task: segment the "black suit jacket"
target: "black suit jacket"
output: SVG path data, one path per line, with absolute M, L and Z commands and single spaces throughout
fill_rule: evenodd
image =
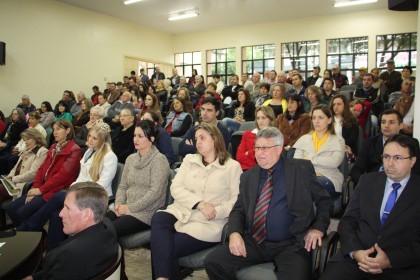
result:
M 238 96 L 238 90 L 244 87 L 241 85 L 237 85 L 234 90 L 234 92 L 232 92 L 233 85 L 228 85 L 230 86 L 224 86 L 226 87 L 222 90 L 223 102 L 229 95 L 232 99 L 232 101 L 235 100 L 237 100 Z
M 343 256 L 357 250 L 364 250 L 370 248 L 376 243 L 382 248 L 387 255 L 391 263 L 392 269 L 415 269 L 415 266 L 420 266 L 420 221 L 419 217 L 420 209 L 420 177 L 414 174 L 412 174 L 404 190 L 398 199 L 382 228 L 380 220 L 380 210 L 384 194 L 387 175 L 383 172 L 365 174 L 361 177 L 348 206 L 340 222 L 338 229 Z
M 383 153 L 383 137 L 381 133 L 375 136 L 368 138 L 363 141 L 355 163 L 349 174 L 354 182 L 357 184 L 359 180 L 361 175 L 365 173 L 378 172 L 380 167 L 382 166 L 382 161 L 381 156 Z M 416 138 L 413 138 L 416 144 L 417 150 L 417 160 L 415 164 L 412 169 L 415 174 L 420 175 L 420 164 L 419 143 Z
M 33 280 L 46 279 L 50 280 L 57 279 L 63 280 L 67 279 L 71 280 L 78 279 L 78 280 L 89 279 L 99 274 L 104 271 L 114 262 L 118 252 L 118 245 L 115 231 L 111 222 L 107 219 L 102 222 L 88 228 L 69 238 L 56 248 L 47 253 L 43 262 L 42 270 L 33 275 Z
M 325 233 L 330 222 L 329 213 L 331 205 L 331 200 L 327 191 L 318 182 L 313 165 L 310 161 L 306 160 L 288 158 L 284 158 L 284 163 L 287 199 L 289 211 L 296 219 L 289 229 L 290 233 L 296 237 L 296 241 L 302 243 L 304 237 L 309 229 L 316 229 Z M 252 228 L 254 211 L 258 199 L 257 196 L 261 167 L 257 165 L 242 174 L 240 180 L 240 190 L 237 201 L 232 210 L 229 217 L 228 235 L 234 232 L 239 232 L 242 236 L 246 234 L 252 235 Z M 315 203 L 317 210 L 315 214 L 313 204 Z

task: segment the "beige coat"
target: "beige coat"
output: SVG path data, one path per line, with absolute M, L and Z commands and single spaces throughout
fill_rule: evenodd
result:
M 344 159 L 344 149 L 345 143 L 343 137 L 336 135 L 329 135 L 325 143 L 316 154 L 313 139 L 311 133 L 302 136 L 294 145 L 295 150 L 294 158 L 311 160 L 317 174 L 320 174 L 328 178 L 334 185 L 336 192 L 342 192 L 342 186 L 344 178 L 343 175 L 338 168 Z
M 45 147 L 35 147 L 35 148 L 25 151 L 21 154 L 16 165 L 13 168 L 7 177 L 12 177 L 12 180 L 18 188 L 22 190 L 23 186 L 27 183 L 33 181 L 39 168 L 44 162 L 47 155 L 48 151 Z M 15 176 L 17 165 L 22 162 L 20 171 L 20 175 Z
M 220 242 L 222 230 L 227 221 L 231 210 L 237 199 L 239 191 L 239 181 L 242 171 L 240 165 L 237 161 L 230 159 L 223 165 L 219 164 L 218 159 L 214 162 L 206 166 L 202 162 L 202 156 L 198 154 L 189 154 L 184 159 L 179 171 L 173 181 L 171 187 L 171 193 L 174 199 L 174 203 L 165 210 L 175 216 L 178 220 L 175 225 L 175 229 L 179 232 L 185 233 L 199 240 L 210 242 Z M 216 215 L 215 219 L 211 220 L 207 220 L 203 214 L 197 209 L 192 209 L 196 204 L 203 200 L 215 205 Z

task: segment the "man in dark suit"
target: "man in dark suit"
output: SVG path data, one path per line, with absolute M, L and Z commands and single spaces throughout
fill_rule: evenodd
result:
M 394 135 L 398 134 L 402 126 L 403 117 L 396 109 L 387 109 L 381 114 L 379 119 L 381 126 L 381 133 L 373 137 L 368 138 L 363 141 L 355 163 L 349 174 L 353 181 L 357 184 L 361 175 L 365 173 L 382 171 L 383 167 L 381 156 L 383 152 L 385 142 Z M 414 165 L 413 169 L 414 173 L 420 175 L 420 161 Z M 417 139 L 414 139 L 415 143 L 418 149 L 418 143 Z
M 151 79 L 153 80 L 155 78 L 158 80 L 163 80 L 165 79 L 165 75 L 164 73 L 160 71 L 160 66 L 156 66 L 155 68 L 155 72 L 152 76 Z
M 108 195 L 106 191 L 96 183 L 92 182 L 84 182 L 73 185 L 68 192 L 60 216 L 63 221 L 63 229 L 64 233 L 70 236 L 67 240 L 46 254 L 43 262 L 42 269 L 34 274 L 24 279 L 67 279 L 71 280 L 78 279 L 90 279 L 106 270 L 116 259 L 118 252 L 118 246 L 115 231 L 109 220 L 102 221 L 108 206 Z
M 206 270 L 210 279 L 235 279 L 236 272 L 242 268 L 265 262 L 273 261 L 277 268 L 275 272 L 279 279 L 310 279 L 311 274 L 309 252 L 321 243 L 329 224 L 329 212 L 331 204 L 331 200 L 326 190 L 318 183 L 314 169 L 310 161 L 281 157 L 283 146 L 283 136 L 277 128 L 269 127 L 258 132 L 255 142 L 255 155 L 258 165 L 247 171 L 241 175 L 238 199 L 229 217 L 228 228 L 229 242 L 211 253 L 205 260 Z M 317 211 L 314 210 L 315 203 Z
M 321 278 L 323 280 L 338 279 L 342 280 L 367 279 L 399 279 L 404 280 L 417 279 L 420 266 L 420 223 L 418 217 L 420 210 L 420 177 L 412 173 L 412 168 L 416 161 L 415 152 L 416 148 L 413 139 L 404 135 L 395 135 L 386 142 L 382 157 L 385 172 L 371 173 L 362 176 L 359 183 L 341 220 L 338 229 L 342 249 L 331 260 Z
M 238 94 L 238 90 L 244 86 L 240 85 L 239 84 L 239 79 L 238 75 L 232 75 L 230 81 L 230 85 L 225 86 L 225 88 L 223 89 L 221 94 L 223 98 L 223 103 L 227 97 L 230 97 L 231 99 L 230 103 L 231 102 L 235 100 L 237 100 Z

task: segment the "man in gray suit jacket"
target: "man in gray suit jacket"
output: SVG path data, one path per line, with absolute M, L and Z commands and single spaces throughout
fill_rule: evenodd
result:
M 394 135 L 386 142 L 382 156 L 384 172 L 378 172 L 362 175 L 344 215 L 341 220 L 338 229 L 340 235 L 341 249 L 331 260 L 321 278 L 322 280 L 337 279 L 343 280 L 366 279 L 399 279 L 403 280 L 418 279 L 418 273 L 420 265 L 420 221 L 419 217 L 420 209 L 420 177 L 412 173 L 411 169 L 416 161 L 415 144 L 412 138 L 402 135 Z
M 279 279 L 309 279 L 311 274 L 309 252 L 321 243 L 329 224 L 329 212 L 331 205 L 331 200 L 326 190 L 318 183 L 314 169 L 310 161 L 285 158 L 281 157 L 283 145 L 283 136 L 279 130 L 271 127 L 260 130 L 256 137 L 254 150 L 258 165 L 242 174 L 240 182 L 240 192 L 236 203 L 229 216 L 228 229 L 229 243 L 217 249 L 208 256 L 205 261 L 206 271 L 211 279 L 236 279 L 235 275 L 238 270 L 242 268 L 265 262 L 273 261 L 277 268 L 275 272 Z M 314 210 L 315 203 L 317 211 Z

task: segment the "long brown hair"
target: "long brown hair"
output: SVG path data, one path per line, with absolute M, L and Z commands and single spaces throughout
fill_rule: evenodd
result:
M 333 120 L 333 115 L 328 107 L 328 106 L 322 104 L 314 107 L 311 113 L 312 117 L 313 116 L 313 112 L 317 110 L 321 110 L 327 117 L 328 118 L 332 120 L 330 124 L 329 124 L 327 128 L 327 132 L 331 134 L 335 134 L 335 130 Z M 314 131 L 313 123 L 311 120 L 311 130 Z
M 344 94 L 337 94 L 335 96 L 334 94 L 330 101 L 329 106 L 331 112 L 334 112 L 333 108 L 333 104 L 334 100 L 339 98 L 343 101 L 344 109 L 344 110 L 341 117 L 342 117 L 342 125 L 347 128 L 356 125 L 358 125 L 358 121 L 353 115 L 350 110 L 350 106 L 348 101 Z M 335 122 L 335 116 L 333 113 L 333 119 Z
M 204 122 L 197 126 L 195 131 L 202 129 L 208 132 L 211 136 L 214 141 L 215 153 L 216 155 L 219 159 L 219 165 L 223 165 L 227 162 L 230 157 L 230 155 L 227 151 L 225 145 L 223 137 L 220 131 L 216 126 L 210 124 L 206 124 Z

